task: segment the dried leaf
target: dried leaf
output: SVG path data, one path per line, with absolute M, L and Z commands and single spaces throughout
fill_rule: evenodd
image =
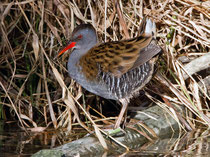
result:
M 39 40 L 37 35 L 35 33 L 33 36 L 32 48 L 33 47 L 35 58 L 36 62 L 38 60 L 39 52 Z
M 108 150 L 108 147 L 106 143 L 104 138 L 96 125 L 95 124 L 93 125 L 95 130 L 96 135 L 104 149 L 107 150 Z

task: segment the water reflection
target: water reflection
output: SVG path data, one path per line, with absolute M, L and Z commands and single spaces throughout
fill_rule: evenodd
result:
M 153 143 L 147 143 L 139 148 L 123 155 L 122 156 L 130 157 L 133 156 L 200 156 L 209 156 L 210 152 L 210 134 L 209 130 L 204 131 L 198 130 L 196 131 L 187 133 L 183 133 L 180 137 L 174 138 L 159 139 L 157 140 Z
M 17 156 L 22 157 L 30 156 L 38 151 L 42 149 L 48 149 L 53 148 L 72 141 L 77 139 L 83 137 L 86 133 L 80 130 L 75 129 L 75 131 L 67 134 L 66 130 L 57 130 L 49 129 L 43 132 L 35 133 L 37 132 L 30 132 L 26 133 L 26 132 L 21 130 L 18 126 L 13 123 L 14 124 L 5 124 L 3 128 L 1 126 L 0 133 L 0 156 L 4 157 L 6 156 L 13 157 Z M 77 130 L 80 133 L 76 133 Z
M 36 152 L 42 149 L 50 149 L 83 137 L 86 133 L 79 129 L 74 132 L 68 133 L 64 130 L 57 131 L 48 129 L 48 130 L 41 133 L 34 133 L 30 132 L 28 135 L 26 132 L 20 130 L 18 126 L 15 128 L 13 124 L 12 127 L 6 128 L 0 130 L 0 156 L 8 156 L 12 157 L 17 156 L 30 156 Z M 209 130 L 204 131 L 200 130 L 195 131 L 187 133 L 182 133 L 181 135 L 177 135 L 171 138 L 165 137 L 152 142 L 147 143 L 140 147 L 139 148 L 135 147 L 135 149 L 129 152 L 125 152 L 120 155 L 119 151 L 113 150 L 99 156 L 124 156 L 128 157 L 135 156 L 208 156 L 210 153 L 210 137 Z

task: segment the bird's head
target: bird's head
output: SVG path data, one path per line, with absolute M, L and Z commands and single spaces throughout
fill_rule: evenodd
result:
M 91 24 L 82 24 L 78 26 L 77 26 L 72 33 L 72 35 L 70 41 L 67 46 L 62 49 L 59 53 L 58 56 L 59 56 L 68 50 L 72 48 L 74 48 L 82 52 L 84 51 L 88 52 L 87 51 L 94 46 L 97 42 L 97 36 L 96 32 L 94 28 Z

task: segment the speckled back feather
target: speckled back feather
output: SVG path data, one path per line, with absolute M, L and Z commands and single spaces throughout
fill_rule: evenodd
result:
M 141 55 L 141 51 L 148 46 L 152 39 L 152 36 L 140 36 L 129 40 L 121 41 L 116 41 L 104 43 L 94 47 L 90 49 L 88 53 L 80 58 L 80 65 L 82 68 L 83 73 L 85 74 L 88 79 L 94 79 L 98 73 L 99 69 L 100 69 L 104 72 L 110 73 L 114 76 L 119 77 L 131 69 L 140 57 Z M 145 60 L 138 64 L 140 65 L 148 61 L 149 60 Z

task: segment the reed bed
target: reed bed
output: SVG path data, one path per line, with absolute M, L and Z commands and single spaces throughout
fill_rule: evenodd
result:
M 105 117 L 100 110 L 92 109 L 92 105 L 107 105 L 100 98 L 82 90 L 80 86 L 68 77 L 68 73 L 66 69 L 66 64 L 68 57 L 68 53 L 59 58 L 55 58 L 61 48 L 67 43 L 72 31 L 78 24 L 85 23 L 90 23 L 95 27 L 99 37 L 100 42 L 120 40 L 137 36 L 140 22 L 144 16 L 147 16 L 155 21 L 157 26 L 157 35 L 158 44 L 162 47 L 164 51 L 158 62 L 159 64 L 158 71 L 151 83 L 154 88 L 154 92 L 145 87 L 145 92 L 147 96 L 176 118 L 183 130 L 191 130 L 199 128 L 208 128 L 210 125 L 209 104 L 209 76 L 210 72 L 209 68 L 210 62 L 209 52 L 210 44 L 210 2 L 207 0 L 200 1 L 196 0 L 159 0 L 113 1 L 109 0 L 101 1 L 89 0 L 85 1 L 81 0 L 31 0 L 13 1 L 5 0 L 0 2 L 0 17 L 1 21 L 0 26 L 1 31 L 0 58 L 0 118 L 9 121 L 18 121 L 21 127 L 33 131 L 43 131 L 49 126 L 56 128 L 65 128 L 69 131 L 81 126 L 89 132 L 93 129 L 99 128 L 96 124 L 102 124 L 106 125 L 113 124 L 116 117 Z M 172 104 L 184 107 L 185 116 L 178 113 Z M 149 94 L 152 92 L 162 98 L 157 99 Z M 88 112 L 91 110 L 97 114 L 92 115 Z M 97 135 L 101 133 L 96 131 Z

